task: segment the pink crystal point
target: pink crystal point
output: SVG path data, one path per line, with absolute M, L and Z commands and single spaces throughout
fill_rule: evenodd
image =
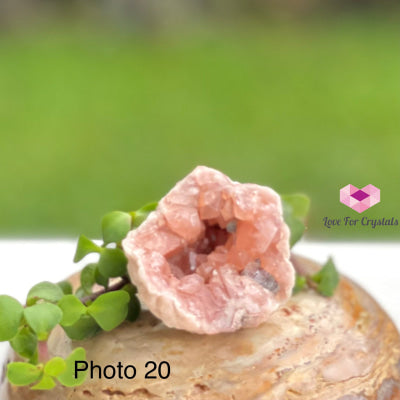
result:
M 151 311 L 168 326 L 193 332 L 211 334 L 234 331 L 242 327 L 254 327 L 267 320 L 269 315 L 290 297 L 294 282 L 294 269 L 289 260 L 289 230 L 283 220 L 281 202 L 278 194 L 269 188 L 252 184 L 242 184 L 232 181 L 221 172 L 204 166 L 199 166 L 175 186 L 159 203 L 158 207 L 138 229 L 131 231 L 123 242 L 123 247 L 129 261 L 128 270 L 132 281 L 137 285 L 139 295 Z

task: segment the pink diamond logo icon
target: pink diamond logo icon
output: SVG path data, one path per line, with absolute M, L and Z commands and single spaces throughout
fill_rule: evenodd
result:
M 340 189 L 340 202 L 360 213 L 380 202 L 380 189 L 371 184 L 368 185 L 361 189 L 358 188 L 350 184 Z

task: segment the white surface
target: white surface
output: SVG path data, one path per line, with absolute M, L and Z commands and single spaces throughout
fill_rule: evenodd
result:
M 400 328 L 400 297 L 399 293 L 400 279 L 400 243 L 342 242 L 302 242 L 295 246 L 295 252 L 309 257 L 319 262 L 324 262 L 331 254 L 339 270 L 369 291 L 393 319 Z M 58 282 L 74 272 L 82 268 L 72 262 L 76 242 L 71 240 L 0 240 L 0 294 L 8 294 L 23 302 L 28 291 L 32 285 L 44 280 Z M 5 353 L 6 346 L 0 342 L 0 366 Z
M 340 272 L 353 280 L 367 290 L 385 310 L 390 316 L 400 330 L 400 297 L 399 293 L 400 281 L 400 243 L 346 242 L 304 242 L 295 247 L 295 252 L 302 254 L 322 263 L 330 256 L 332 256 L 336 265 Z

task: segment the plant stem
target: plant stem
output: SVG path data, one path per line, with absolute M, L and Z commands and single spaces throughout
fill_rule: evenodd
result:
M 44 362 L 48 361 L 49 357 L 48 348 L 48 342 L 46 341 L 39 341 L 38 344 L 38 357 L 40 362 Z
M 121 276 L 121 280 L 110 286 L 106 288 L 91 294 L 80 299 L 83 304 L 87 305 L 88 302 L 92 302 L 93 301 L 101 295 L 110 292 L 119 290 L 124 286 L 130 282 L 129 278 L 126 275 L 122 277 Z

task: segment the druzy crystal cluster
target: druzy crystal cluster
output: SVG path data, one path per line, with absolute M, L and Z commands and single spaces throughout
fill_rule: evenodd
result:
M 179 182 L 160 202 L 157 208 L 138 229 L 131 231 L 123 242 L 123 247 L 129 261 L 128 268 L 131 278 L 138 288 L 139 295 L 148 308 L 168 326 L 193 332 L 211 334 L 234 331 L 242 327 L 254 327 L 267 320 L 269 315 L 290 297 L 294 281 L 294 270 L 289 258 L 289 230 L 283 219 L 280 197 L 272 189 L 254 184 L 241 184 L 233 181 L 217 170 L 200 166 Z

